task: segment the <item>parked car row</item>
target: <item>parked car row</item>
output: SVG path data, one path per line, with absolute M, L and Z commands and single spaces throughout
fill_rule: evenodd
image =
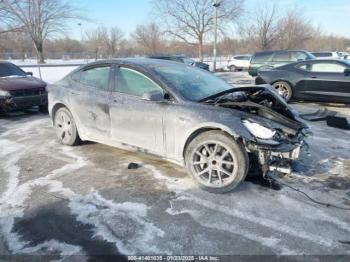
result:
M 59 141 L 66 145 L 77 145 L 81 140 L 94 141 L 118 147 L 152 153 L 173 162 L 185 166 L 199 186 L 211 192 L 222 193 L 232 190 L 243 181 L 250 167 L 265 172 L 272 170 L 283 173 L 291 173 L 289 162 L 298 159 L 302 147 L 307 128 L 285 101 L 293 99 L 340 102 L 350 102 L 350 63 L 344 60 L 314 59 L 312 55 L 304 51 L 279 51 L 275 52 L 260 52 L 251 59 L 258 65 L 263 57 L 273 64 L 257 69 L 256 86 L 234 88 L 220 78 L 185 61 L 185 56 L 180 62 L 169 58 L 118 59 L 95 62 L 78 68 L 56 84 L 49 86 L 47 95 L 45 83 L 10 63 L 0 63 L 0 98 L 2 109 L 25 108 L 36 105 L 43 109 L 49 104 L 49 112 Z M 270 84 L 276 88 L 278 93 L 269 87 L 260 84 Z M 297 62 L 282 65 L 289 59 Z
M 258 70 L 268 68 L 272 68 L 295 62 L 306 60 L 317 59 L 323 59 L 327 58 L 332 59 L 343 59 L 345 60 L 350 59 L 349 53 L 345 52 L 328 51 L 318 52 L 312 52 L 312 53 L 302 50 L 279 50 L 275 51 L 268 51 L 258 52 L 253 55 L 236 55 L 230 58 L 227 65 L 226 70 L 229 71 L 236 71 L 247 70 L 251 76 L 256 76 Z
M 258 85 L 265 84 L 271 84 L 286 101 L 295 100 L 303 100 L 342 103 L 350 103 L 350 61 L 347 59 L 349 55 L 345 52 L 316 52 L 312 53 L 301 50 L 279 50 L 275 51 L 269 51 L 257 52 L 252 56 L 248 62 L 250 55 L 241 55 L 235 56 L 230 61 L 227 69 L 233 71 L 239 70 L 248 67 L 248 71 L 251 76 L 256 77 L 254 82 Z

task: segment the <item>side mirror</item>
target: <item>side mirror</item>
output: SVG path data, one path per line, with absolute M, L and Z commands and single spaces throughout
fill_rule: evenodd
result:
M 33 76 L 33 72 L 26 72 L 24 73 L 28 76 Z
M 142 96 L 142 99 L 148 101 L 160 102 L 165 100 L 165 96 L 166 96 L 162 91 L 158 90 L 154 90 L 154 91 L 145 92 Z
M 350 69 L 348 68 L 347 67 L 344 71 L 344 75 L 346 76 L 350 76 Z

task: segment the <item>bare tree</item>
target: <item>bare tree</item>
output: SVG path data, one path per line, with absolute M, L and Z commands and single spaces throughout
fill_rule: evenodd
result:
M 6 12 L 11 18 L 14 24 L 23 29 L 31 38 L 34 44 L 37 54 L 38 63 L 44 63 L 44 41 L 51 35 L 57 33 L 62 33 L 65 29 L 66 20 L 78 18 L 74 10 L 71 5 L 63 0 L 1 0 L 0 4 L 0 8 Z
M 159 27 L 156 24 L 152 23 L 151 24 L 145 25 L 139 25 L 131 36 L 134 39 L 140 50 L 143 54 L 148 54 L 150 55 L 160 53 L 165 49 L 165 45 L 164 40 L 162 34 L 163 34 Z
M 214 21 L 214 9 L 212 0 L 154 0 L 153 3 L 155 11 L 155 15 L 162 21 L 166 28 L 166 32 L 190 44 L 198 45 L 198 52 L 200 60 L 203 60 L 203 46 L 207 35 L 213 31 Z M 221 3 L 219 18 L 221 27 L 234 20 L 241 14 L 243 7 L 244 0 L 222 0 Z
M 106 43 L 107 39 L 108 41 L 108 31 L 106 27 L 102 26 L 98 27 L 98 28 L 90 30 L 91 31 L 86 32 L 87 44 L 89 51 L 93 52 L 95 57 L 96 61 L 99 57 L 105 51 Z
M 241 34 L 244 39 L 249 39 L 255 42 L 256 47 L 260 50 L 268 50 L 274 47 L 279 35 L 279 22 L 278 24 L 279 18 L 277 12 L 278 7 L 275 1 L 271 6 L 265 3 L 264 5 L 262 4 L 258 5 L 250 20 L 253 19 L 253 23 L 241 27 Z
M 305 48 L 307 42 L 312 39 L 316 32 L 311 23 L 303 14 L 302 10 L 296 7 L 294 9 L 290 9 L 279 21 L 279 27 L 278 48 L 282 49 Z
M 115 56 L 120 49 L 123 41 L 124 41 L 124 33 L 117 27 L 113 27 L 109 29 L 109 34 L 107 34 L 106 44 L 107 46 L 108 55 L 111 57 L 115 57 Z

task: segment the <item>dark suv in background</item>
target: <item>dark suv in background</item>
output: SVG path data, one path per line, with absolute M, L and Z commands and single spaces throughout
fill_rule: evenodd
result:
M 278 51 L 268 51 L 258 52 L 254 54 L 251 60 L 249 68 L 249 74 L 252 76 L 257 76 L 259 69 L 268 68 L 272 68 L 284 65 L 295 62 L 300 61 L 315 59 L 316 57 L 310 53 L 306 51 L 300 50 L 282 50 Z

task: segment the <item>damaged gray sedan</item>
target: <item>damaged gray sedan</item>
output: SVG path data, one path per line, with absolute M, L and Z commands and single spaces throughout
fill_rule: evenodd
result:
M 302 147 L 307 127 L 299 120 L 295 112 L 272 90 L 266 87 L 233 88 L 221 79 L 206 71 L 170 61 L 147 59 L 118 59 L 92 63 L 77 69 L 62 80 L 49 87 L 49 110 L 59 141 L 65 145 L 76 145 L 82 140 L 93 141 L 117 147 L 150 153 L 187 167 L 188 171 L 202 188 L 211 192 L 222 193 L 230 191 L 240 184 L 252 168 L 260 170 L 264 174 L 271 172 L 290 173 L 289 161 L 298 159 Z

